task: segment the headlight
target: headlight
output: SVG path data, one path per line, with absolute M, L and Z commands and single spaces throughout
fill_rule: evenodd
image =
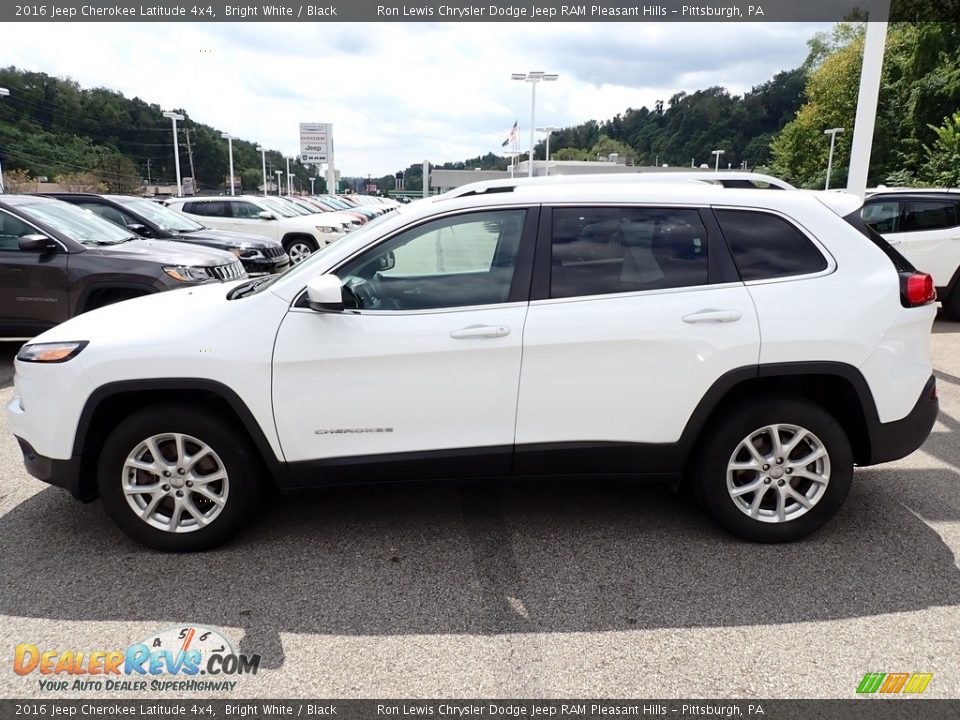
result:
M 163 268 L 169 276 L 180 282 L 202 282 L 210 279 L 210 276 L 204 268 L 191 266 L 167 266 Z
M 330 234 L 340 232 L 338 228 L 331 226 L 319 226 L 319 225 L 315 228 L 320 232 Z
M 233 248 L 229 251 L 234 255 L 239 258 L 250 260 L 257 259 L 263 259 L 264 257 L 260 250 L 251 248 Z
M 47 363 L 60 363 L 68 361 L 77 355 L 88 345 L 88 341 L 74 341 L 72 342 L 63 342 L 28 344 L 23 346 L 17 355 L 16 359 L 24 362 Z

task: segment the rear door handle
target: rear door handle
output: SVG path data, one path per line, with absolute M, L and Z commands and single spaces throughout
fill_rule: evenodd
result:
M 450 337 L 454 339 L 485 338 L 491 338 L 504 337 L 510 333 L 510 328 L 505 326 L 474 325 L 450 332 Z
M 724 323 L 727 322 L 734 322 L 742 318 L 742 312 L 738 310 L 705 309 L 683 316 L 682 320 L 687 323 L 716 322 Z

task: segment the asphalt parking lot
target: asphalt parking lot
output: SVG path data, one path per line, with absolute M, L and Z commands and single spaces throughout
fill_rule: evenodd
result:
M 661 488 L 606 481 L 420 485 L 339 489 L 272 501 L 254 527 L 224 549 L 198 555 L 164 555 L 142 549 L 116 530 L 98 503 L 85 505 L 27 476 L 4 416 L 0 416 L 0 662 L 0 696 L 41 696 L 36 675 L 20 678 L 9 669 L 15 644 L 27 642 L 62 651 L 123 648 L 161 629 L 186 623 L 217 627 L 239 643 L 241 652 L 262 654 L 262 672 L 242 680 L 237 697 L 851 697 L 865 672 L 933 672 L 926 696 L 960 696 L 960 323 L 936 323 L 932 346 L 941 400 L 941 417 L 924 448 L 900 462 L 857 471 L 851 495 L 835 521 L 806 541 L 782 546 L 749 545 L 727 536 L 687 501 Z M 12 397 L 11 361 L 18 344 L 0 342 L 0 402 Z M 102 691 L 69 696 L 107 697 Z

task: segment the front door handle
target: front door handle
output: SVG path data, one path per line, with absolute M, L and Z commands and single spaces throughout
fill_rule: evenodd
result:
M 510 333 L 510 328 L 502 325 L 495 326 L 485 325 L 475 325 L 450 332 L 450 337 L 454 339 L 487 338 L 491 338 L 504 337 Z
M 682 320 L 687 323 L 716 322 L 724 323 L 727 322 L 734 322 L 742 318 L 742 312 L 738 310 L 727 310 L 705 309 L 683 316 Z

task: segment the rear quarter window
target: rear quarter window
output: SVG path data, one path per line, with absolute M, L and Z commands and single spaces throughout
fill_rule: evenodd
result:
M 747 210 L 715 210 L 717 218 L 742 280 L 749 281 L 804 275 L 824 271 L 828 266 L 826 259 L 805 234 L 784 218 L 766 212 Z

